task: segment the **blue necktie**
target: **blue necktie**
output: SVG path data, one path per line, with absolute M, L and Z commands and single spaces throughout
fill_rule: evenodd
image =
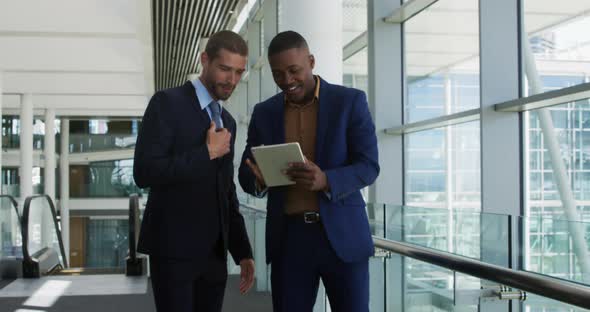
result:
M 209 105 L 209 106 L 211 113 L 211 120 L 215 123 L 216 127 L 216 131 L 222 128 L 221 121 L 221 109 L 220 104 L 216 101 L 212 101 Z

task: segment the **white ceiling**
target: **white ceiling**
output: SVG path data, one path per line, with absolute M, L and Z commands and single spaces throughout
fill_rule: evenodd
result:
M 477 0 L 440 0 L 405 23 L 405 33 L 406 67 L 409 75 L 416 76 L 421 76 L 444 71 L 471 72 L 476 72 L 480 69 L 478 63 L 473 61 L 479 56 L 479 12 Z M 590 35 L 584 25 L 579 25 L 570 29 L 564 29 L 579 19 L 583 19 L 590 27 L 590 18 L 588 14 L 590 7 L 590 0 L 523 0 L 524 6 L 524 26 L 528 36 L 555 33 L 555 50 L 548 56 L 552 60 L 548 60 L 542 55 L 535 55 L 540 73 L 563 74 L 575 74 L 584 73 L 589 74 L 590 54 L 583 45 L 590 41 Z M 567 53 L 559 52 L 567 49 Z
M 108 116 L 129 114 L 142 115 L 149 96 L 153 93 L 153 52 L 151 30 L 150 0 L 0 0 L 0 70 L 3 79 L 3 110 L 5 114 L 12 112 L 18 113 L 20 102 L 19 94 L 32 93 L 35 110 L 54 106 L 58 115 L 93 114 Z
M 367 0 L 343 0 L 342 2 L 343 8 L 342 12 L 343 34 L 343 45 L 345 46 L 352 40 L 367 30 Z
M 3 82 L 3 112 L 18 114 L 20 103 L 19 94 L 32 93 L 36 111 L 49 107 L 57 108 L 57 115 L 110 116 L 138 116 L 142 114 L 148 99 L 154 91 L 154 65 L 150 0 L 0 0 L 0 70 Z M 450 69 L 463 72 L 478 70 L 478 0 L 441 0 L 408 21 L 405 26 L 406 69 L 410 75 L 418 76 Z M 590 0 L 524 0 L 525 28 L 528 34 L 539 34 L 553 31 L 582 18 L 589 20 Z M 539 55 L 537 64 L 541 71 L 556 73 L 590 73 L 590 32 L 574 32 L 574 37 L 561 40 L 555 53 L 544 58 Z M 343 30 L 348 41 L 366 30 L 366 0 L 344 0 Z M 366 70 L 366 54 L 362 51 L 357 57 L 348 61 L 346 66 L 359 73 Z
M 479 15 L 478 0 L 440 0 L 406 22 L 404 26 L 405 34 L 405 63 L 407 73 L 412 76 L 423 76 L 450 71 L 460 73 L 476 73 L 479 69 Z M 523 0 L 524 8 L 524 27 L 529 36 L 535 35 L 546 36 L 554 45 L 554 50 L 544 55 L 539 53 L 535 55 L 537 67 L 541 73 L 559 75 L 590 75 L 590 4 L 590 0 Z M 366 0 L 345 0 L 344 5 L 345 18 L 344 32 L 355 33 L 362 30 L 359 14 L 366 14 L 366 10 L 361 13 L 359 5 L 366 4 Z M 346 73 L 367 74 L 367 62 L 366 51 L 362 50 L 354 56 L 346 60 L 344 67 Z

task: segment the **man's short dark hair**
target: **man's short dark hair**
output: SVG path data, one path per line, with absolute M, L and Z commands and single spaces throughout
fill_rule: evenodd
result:
M 268 58 L 283 51 L 295 48 L 308 48 L 306 40 L 298 33 L 294 31 L 285 31 L 276 35 L 271 41 L 268 48 Z
M 206 46 L 205 50 L 210 60 L 212 60 L 219 56 L 219 52 L 222 48 L 230 52 L 238 54 L 242 56 L 248 56 L 248 48 L 247 44 L 243 38 L 235 32 L 227 30 L 222 30 L 210 36 Z

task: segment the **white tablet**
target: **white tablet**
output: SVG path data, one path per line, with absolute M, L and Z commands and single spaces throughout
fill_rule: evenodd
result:
M 288 164 L 292 162 L 305 162 L 304 157 L 298 142 L 288 143 L 272 145 L 265 145 L 251 148 L 251 151 L 258 166 L 268 187 L 288 185 L 296 184 L 291 180 L 285 175 L 281 171 L 288 168 Z

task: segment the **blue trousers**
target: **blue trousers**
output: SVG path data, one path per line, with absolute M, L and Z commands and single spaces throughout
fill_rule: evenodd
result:
M 369 282 L 368 259 L 359 262 L 347 263 L 341 261 L 332 248 L 321 223 L 305 224 L 302 218 L 288 217 L 286 235 L 282 249 L 281 256 L 273 260 L 271 267 L 271 279 L 273 306 L 274 312 L 311 312 L 316 301 L 320 278 L 324 284 L 331 308 L 333 312 L 369 312 Z

